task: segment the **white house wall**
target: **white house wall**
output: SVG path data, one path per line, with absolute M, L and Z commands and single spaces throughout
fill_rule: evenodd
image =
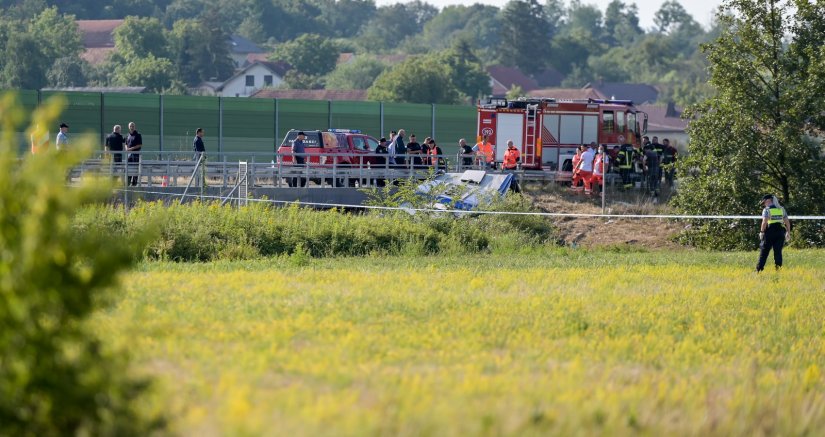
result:
M 264 76 L 269 75 L 273 75 L 273 80 L 272 87 L 277 87 L 284 82 L 281 77 L 262 65 L 258 64 L 252 66 L 242 74 L 225 83 L 220 95 L 226 97 L 248 97 L 257 90 L 264 87 Z M 246 86 L 246 76 L 251 75 L 255 77 L 254 86 L 250 87 Z

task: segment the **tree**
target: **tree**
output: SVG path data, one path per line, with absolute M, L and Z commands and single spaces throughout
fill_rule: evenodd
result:
M 661 6 L 654 15 L 654 21 L 660 33 L 667 33 L 681 26 L 694 22 L 693 18 L 677 0 L 666 0 Z
M 71 224 L 80 207 L 105 200 L 111 196 L 110 186 L 103 180 L 89 181 L 70 187 L 66 183 L 66 173 L 81 162 L 85 151 L 91 151 L 91 144 L 82 145 L 79 137 L 69 150 L 59 153 L 52 149 L 20 159 L 15 132 L 22 130 L 23 110 L 15 106 L 13 94 L 0 96 L 0 133 L 0 186 L 0 242 L 3 248 L 0 264 L 3 279 L 0 283 L 0 358 L 0 420 L 3 435 L 149 435 L 159 431 L 160 422 L 138 413 L 147 382 L 130 379 L 125 357 L 114 355 L 96 337 L 86 321 L 110 299 L 119 277 L 134 261 L 145 241 L 140 237 L 131 240 L 115 237 L 98 229 L 80 229 Z M 52 101 L 33 112 L 33 124 L 27 133 L 34 133 L 36 126 L 55 126 L 64 101 Z
M 351 90 L 358 89 L 368 89 L 373 83 L 377 77 L 387 69 L 387 66 L 374 58 L 366 55 L 360 55 L 355 57 L 351 62 L 339 65 L 330 73 L 326 76 L 326 88 L 331 89 Z
M 320 10 L 320 22 L 325 23 L 323 29 L 327 37 L 350 38 L 356 36 L 365 22 L 370 21 L 376 10 L 375 2 L 372 0 L 317 0 L 318 6 Z M 358 17 L 358 19 L 353 19 L 353 17 Z
M 611 46 L 618 46 L 616 45 L 628 46 L 633 42 L 635 38 L 644 33 L 639 26 L 638 9 L 635 4 L 628 5 L 620 0 L 612 0 L 607 7 L 604 16 L 604 39 L 607 44 Z
M 152 55 L 157 58 L 168 58 L 169 56 L 166 32 L 161 23 L 157 18 L 142 18 L 133 16 L 125 17 L 123 24 L 116 28 L 114 32 L 115 47 L 119 55 L 125 59 L 142 58 Z
M 47 81 L 50 86 L 55 87 L 82 87 L 87 85 L 86 71 L 88 70 L 88 63 L 76 57 L 63 57 L 57 59 L 48 70 L 47 75 Z
M 398 3 L 378 8 L 370 22 L 363 27 L 357 42 L 368 52 L 383 52 L 398 47 L 407 37 L 413 37 L 422 31 L 423 27 L 438 14 L 438 9 L 427 3 L 417 0 L 405 3 Z
M 474 54 L 469 42 L 463 39 L 458 39 L 451 49 L 439 53 L 437 57 L 440 63 L 446 66 L 451 82 L 462 95 L 463 99 L 472 101 L 484 95 L 489 95 L 491 92 L 490 77 L 483 67 L 478 57 Z
M 114 76 L 114 83 L 124 86 L 144 86 L 151 92 L 159 93 L 170 87 L 175 76 L 175 71 L 172 62 L 165 58 L 157 58 L 151 54 L 142 58 L 134 58 L 118 69 Z
M 4 67 L 2 73 L 3 85 L 8 88 L 36 90 L 46 85 L 46 78 L 45 73 L 50 62 L 43 52 L 40 42 L 33 36 L 27 33 L 12 33 L 8 39 L 5 52 L 3 57 Z
M 412 57 L 382 73 L 368 90 L 368 96 L 370 100 L 397 102 L 420 103 L 456 103 L 458 99 L 458 92 L 452 83 L 446 68 L 432 57 Z
M 305 34 L 292 41 L 280 45 L 273 56 L 273 60 L 280 60 L 288 63 L 299 73 L 310 76 L 322 76 L 328 73 L 334 69 L 339 55 L 339 50 L 336 44 L 328 39 L 316 34 Z
M 83 50 L 83 46 L 77 24 L 73 16 L 65 15 L 60 15 L 56 7 L 52 7 L 44 10 L 30 22 L 29 29 L 29 33 L 33 34 L 41 44 L 41 52 L 49 59 L 55 60 L 61 57 L 77 57 Z
M 498 59 L 502 64 L 516 66 L 528 74 L 535 74 L 541 72 L 547 65 L 549 56 L 550 36 L 546 29 L 546 21 L 543 8 L 534 0 L 510 0 L 502 11 L 499 52 Z
M 825 5 L 820 2 L 767 0 L 763 2 L 744 0 L 727 0 L 718 18 L 722 25 L 721 35 L 716 41 L 702 46 L 710 65 L 710 83 L 717 89 L 717 95 L 692 108 L 689 113 L 693 118 L 688 130 L 691 136 L 690 155 L 679 162 L 682 181 L 675 205 L 684 212 L 707 214 L 753 214 L 758 199 L 765 193 L 777 193 L 790 213 L 823 213 L 825 202 L 825 163 L 820 146 L 810 138 L 825 131 L 825 104 L 821 98 L 825 89 Z M 694 243 L 718 248 L 753 247 L 758 226 L 753 222 L 725 223 L 706 221 L 694 226 L 687 238 Z M 825 230 L 822 224 L 798 223 L 793 227 L 797 243 L 825 245 Z
M 222 80 L 231 76 L 234 70 L 234 64 L 228 53 L 227 36 L 219 26 L 209 24 L 210 20 L 203 18 L 197 19 L 180 20 L 176 22 L 172 31 L 169 36 L 171 56 L 174 60 L 177 71 L 177 79 L 190 86 L 194 86 L 205 80 Z

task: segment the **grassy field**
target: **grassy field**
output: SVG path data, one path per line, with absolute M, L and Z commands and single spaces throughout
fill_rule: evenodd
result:
M 191 435 L 463 435 L 669 435 L 823 435 L 825 418 L 825 251 L 787 251 L 784 271 L 753 274 L 756 253 L 650 252 L 629 253 L 620 249 L 593 251 L 562 249 L 532 250 L 508 259 L 490 256 L 454 257 L 308 259 L 300 254 L 264 260 L 199 264 L 146 263 L 123 278 L 122 297 L 92 322 L 108 345 L 130 351 L 137 372 L 159 380 L 148 408 L 168 412 L 173 431 Z

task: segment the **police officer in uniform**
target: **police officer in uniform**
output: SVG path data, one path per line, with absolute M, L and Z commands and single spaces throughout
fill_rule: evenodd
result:
M 762 197 L 762 204 L 764 207 L 762 214 L 762 221 L 760 231 L 760 253 L 758 263 L 756 267 L 756 273 L 761 272 L 764 268 L 769 253 L 773 248 L 775 265 L 778 270 L 783 265 L 782 253 L 782 249 L 785 242 L 790 240 L 790 224 L 787 213 L 779 203 L 775 196 L 769 194 Z

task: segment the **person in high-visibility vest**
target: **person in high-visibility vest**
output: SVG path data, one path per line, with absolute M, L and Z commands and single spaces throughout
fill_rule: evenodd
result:
M 603 183 L 605 172 L 609 163 L 610 158 L 605 149 L 605 145 L 599 145 L 598 152 L 594 158 L 593 173 L 591 179 L 591 186 L 601 189 L 600 188 Z
M 443 157 L 443 152 L 441 148 L 437 145 L 434 139 L 429 139 L 429 148 L 428 153 L 430 156 L 430 164 L 437 172 L 440 166 L 444 170 L 446 167 Z
M 591 194 L 591 179 L 593 171 L 593 166 L 595 155 L 594 144 L 592 142 L 582 155 L 577 169 L 574 173 L 572 184 L 574 190 L 578 190 L 577 185 L 580 180 L 583 182 L 585 194 Z
M 34 154 L 44 152 L 48 149 L 50 140 L 50 136 L 48 130 L 43 128 L 38 124 L 32 131 L 30 138 L 31 142 L 31 153 Z
M 516 170 L 520 161 L 520 154 L 519 150 L 515 146 L 513 140 L 507 140 L 507 149 L 504 155 L 502 168 L 506 170 Z
M 473 152 L 476 153 L 480 165 L 482 164 L 487 167 L 491 169 L 495 169 L 495 153 L 493 145 L 490 143 L 488 135 L 483 135 L 482 140 L 476 144 L 473 148 Z
M 790 241 L 790 222 L 786 211 L 779 203 L 775 196 L 769 194 L 762 197 L 762 203 L 764 207 L 762 214 L 762 220 L 759 237 L 760 237 L 760 250 L 759 259 L 756 268 L 756 273 L 761 272 L 764 268 L 769 252 L 773 249 L 776 269 L 781 268 L 783 264 L 782 251 L 784 243 Z
M 633 186 L 631 178 L 631 174 L 633 166 L 633 161 L 634 153 L 632 145 L 624 142 L 625 140 L 623 136 L 619 136 L 619 142 L 622 143 L 619 150 L 617 160 L 619 170 L 623 185 L 623 189 L 627 190 Z

